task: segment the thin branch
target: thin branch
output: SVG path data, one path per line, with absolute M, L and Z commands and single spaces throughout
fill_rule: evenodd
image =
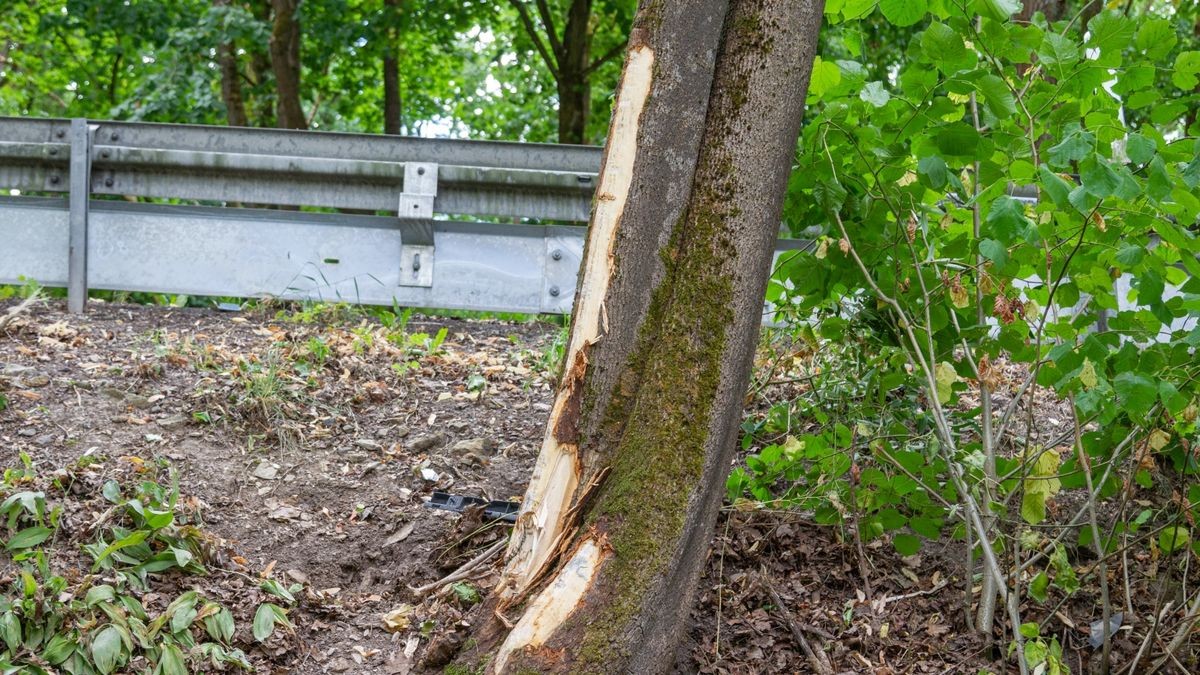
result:
M 547 48 L 536 28 L 523 3 L 518 0 L 510 0 L 510 3 L 518 12 L 523 25 L 527 33 L 556 81 L 560 79 L 559 70 L 557 60 Z
M 584 69 L 582 75 L 586 77 L 612 59 L 623 53 L 626 46 L 625 42 L 619 42 L 608 51 L 596 59 Z
M 538 12 L 548 36 L 551 48 L 554 54 L 561 59 L 564 53 L 564 47 L 558 37 L 552 14 L 546 0 L 536 0 L 536 4 Z
M 802 631 L 793 618 L 791 613 L 776 590 L 767 578 L 760 574 L 759 579 L 760 583 L 770 596 L 774 605 L 779 611 L 793 636 L 804 652 L 814 671 L 822 675 L 833 675 L 833 670 L 823 649 L 819 652 L 814 650 Z
M 473 569 L 485 562 L 497 553 L 501 551 L 508 542 L 508 538 L 501 538 L 486 550 L 450 574 L 437 581 L 418 587 L 409 587 L 416 596 L 423 596 L 432 591 L 454 582 L 467 578 Z

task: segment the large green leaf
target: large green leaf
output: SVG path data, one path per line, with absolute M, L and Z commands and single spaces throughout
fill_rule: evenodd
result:
M 1145 415 L 1155 403 L 1158 397 L 1158 389 L 1154 381 L 1140 373 L 1124 372 L 1117 375 L 1113 381 L 1113 387 L 1118 396 L 1118 400 L 1123 409 L 1140 417 Z
M 1007 84 L 998 76 L 989 74 L 979 78 L 975 83 L 978 90 L 983 96 L 987 106 L 996 117 L 1003 118 L 1016 112 L 1015 99 Z
M 928 10 L 927 0 L 879 0 L 880 11 L 889 22 L 897 26 L 903 27 L 913 25 L 922 19 Z
M 107 675 L 115 670 L 124 660 L 124 644 L 119 630 L 114 626 L 110 624 L 93 636 L 91 646 L 91 651 L 93 663 L 98 671 L 103 675 Z
M 47 527 L 36 526 L 23 529 L 18 532 L 6 542 L 5 547 L 7 550 L 12 551 L 30 548 L 39 545 L 52 535 L 54 530 Z
M 820 98 L 835 87 L 841 82 L 841 72 L 836 63 L 823 60 L 819 55 L 814 61 L 809 84 L 809 93 L 813 96 Z
M 1011 244 L 1021 239 L 1028 239 L 1031 231 L 1036 232 L 1025 215 L 1023 203 L 1008 196 L 1001 196 L 994 201 L 990 207 L 986 218 L 987 230 L 991 237 L 1006 246 Z

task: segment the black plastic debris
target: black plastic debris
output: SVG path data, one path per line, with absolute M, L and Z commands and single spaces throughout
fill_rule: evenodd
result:
M 475 497 L 451 494 L 438 491 L 434 491 L 429 501 L 425 503 L 425 507 L 458 512 L 462 512 L 468 508 L 480 506 L 484 507 L 483 514 L 484 520 L 501 520 L 515 524 L 520 503 L 505 501 L 490 501 Z

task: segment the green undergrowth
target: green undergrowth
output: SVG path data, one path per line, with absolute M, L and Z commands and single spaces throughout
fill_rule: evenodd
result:
M 183 506 L 175 474 L 168 468 L 135 461 L 123 480 L 96 480 L 104 465 L 96 458 L 46 475 L 37 471 L 31 459 L 22 453 L 22 466 L 6 470 L 0 488 L 0 514 L 6 583 L 0 601 L 0 673 L 69 673 L 73 675 L 105 675 L 116 672 L 180 675 L 208 670 L 251 670 L 255 669 L 243 648 L 252 644 L 239 631 L 234 612 L 247 615 L 247 605 L 228 606 L 207 595 L 196 582 L 210 573 L 209 542 L 196 508 Z M 298 585 L 287 589 L 274 580 L 245 577 L 254 584 L 247 604 L 256 607 L 249 631 L 256 643 L 269 640 L 279 627 L 292 631 L 287 607 L 295 604 Z M 80 486 L 98 486 L 97 492 L 78 497 Z

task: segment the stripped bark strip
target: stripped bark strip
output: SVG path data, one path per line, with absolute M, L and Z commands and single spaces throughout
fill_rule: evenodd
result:
M 575 306 L 576 316 L 565 361 L 567 365 L 551 414 L 543 444 L 509 550 L 509 561 L 503 576 L 502 596 L 507 599 L 519 596 L 548 562 L 554 544 L 563 530 L 564 520 L 578 487 L 581 473 L 579 454 L 579 428 L 588 350 L 604 336 L 603 304 L 608 292 L 613 271 L 613 249 L 628 196 L 636 158 L 639 121 L 649 95 L 654 64 L 654 52 L 648 45 L 635 45 L 629 51 L 612 123 L 612 141 L 609 145 L 597 192 L 598 196 L 590 225 L 588 245 Z

